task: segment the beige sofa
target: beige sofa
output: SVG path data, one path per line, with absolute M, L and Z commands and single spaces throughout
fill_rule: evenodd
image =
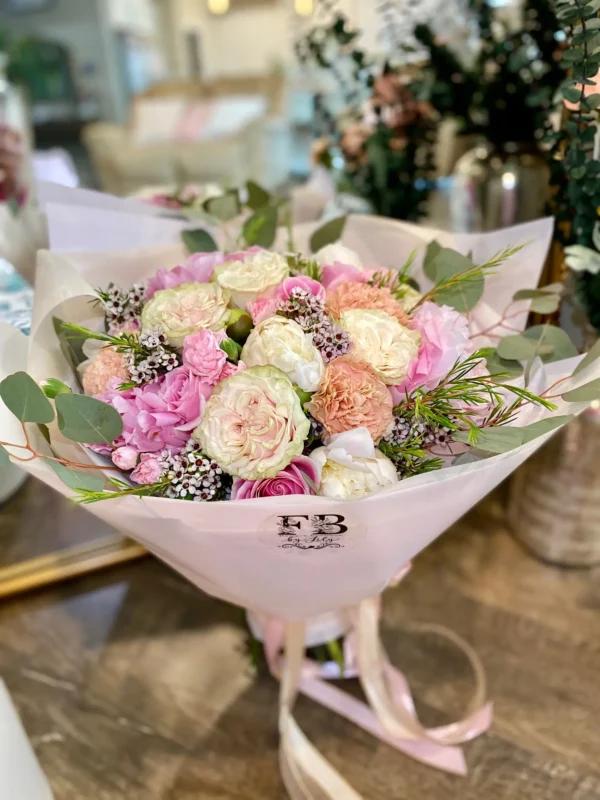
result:
M 275 73 L 267 76 L 216 79 L 212 84 L 178 81 L 159 85 L 133 100 L 129 123 L 123 126 L 104 123 L 91 124 L 84 130 L 84 141 L 90 153 L 102 190 L 119 195 L 129 195 L 148 185 L 159 185 L 216 182 L 237 186 L 249 179 L 257 180 L 269 188 L 275 188 L 286 180 L 288 165 L 289 130 L 283 118 L 284 96 L 283 77 Z

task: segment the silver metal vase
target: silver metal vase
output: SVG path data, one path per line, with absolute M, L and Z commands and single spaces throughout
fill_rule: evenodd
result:
M 495 146 L 485 142 L 472 148 L 459 159 L 454 169 L 450 212 L 454 230 L 466 232 L 489 231 L 532 220 L 543 216 L 549 193 L 549 172 L 545 157 L 534 143 L 509 143 Z

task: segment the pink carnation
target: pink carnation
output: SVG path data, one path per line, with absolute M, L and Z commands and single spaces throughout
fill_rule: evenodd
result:
M 224 262 L 224 254 L 218 251 L 210 253 L 196 253 L 190 256 L 185 263 L 170 270 L 160 269 L 148 282 L 146 290 L 146 300 L 151 299 L 157 291 L 174 287 L 186 283 L 205 283 L 211 280 L 215 267 Z
M 125 383 L 131 378 L 126 365 L 124 355 L 117 352 L 116 347 L 103 347 L 97 353 L 85 369 L 82 379 L 83 390 L 86 395 L 94 396 L 105 391 L 112 380 L 116 378 L 119 384 Z
M 327 265 L 322 268 L 322 284 L 328 290 L 333 290 L 341 283 L 352 281 L 362 283 L 366 282 L 370 277 L 369 273 L 355 266 L 341 263 L 337 261 L 330 265 Z
M 290 299 L 294 289 L 300 289 L 313 295 L 321 301 L 325 301 L 325 287 L 319 282 L 309 277 L 302 275 L 287 278 L 275 288 L 275 297 L 284 302 Z
M 212 386 L 219 382 L 221 374 L 227 360 L 227 355 L 221 348 L 221 343 L 226 336 L 224 332 L 220 331 L 216 333 L 208 329 L 201 329 L 185 338 L 183 345 L 183 364 L 196 376 L 205 383 Z
M 136 484 L 145 485 L 156 483 L 161 480 L 164 470 L 157 458 L 149 453 L 142 454 L 140 463 L 132 473 L 130 477 Z
M 428 389 L 434 389 L 448 373 L 457 361 L 467 356 L 471 350 L 468 321 L 459 312 L 448 306 L 439 306 L 431 302 L 426 302 L 418 309 L 412 318 L 412 327 L 421 333 L 422 341 L 417 357 L 409 365 L 407 376 L 401 384 L 391 388 L 395 403 L 400 402 L 406 391 L 410 393 L 415 389 L 422 386 Z
M 191 431 L 198 425 L 206 402 L 212 393 L 212 387 L 205 383 L 186 366 L 182 366 L 166 374 L 162 380 L 162 395 L 168 412 L 176 414 L 181 419 L 176 423 L 177 431 Z
M 255 326 L 267 319 L 275 315 L 280 305 L 280 301 L 277 297 L 268 295 L 262 295 L 246 304 L 246 309 L 250 315 Z
M 268 478 L 256 480 L 235 479 L 232 488 L 232 500 L 242 500 L 263 497 L 271 497 L 293 495 L 314 495 L 318 486 L 320 478 L 318 470 L 314 462 L 306 456 L 298 456 L 293 458 L 290 464 L 281 471 L 273 478 Z

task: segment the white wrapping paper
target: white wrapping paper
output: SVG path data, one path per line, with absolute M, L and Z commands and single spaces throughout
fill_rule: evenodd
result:
M 354 604 L 381 591 L 399 569 L 504 479 L 546 440 L 542 437 L 511 452 L 476 463 L 451 468 L 403 481 L 385 492 L 358 501 L 340 502 L 321 497 L 275 498 L 200 504 L 157 498 L 125 498 L 102 502 L 88 507 L 92 513 L 128 533 L 207 592 L 252 609 L 289 620 L 302 619 Z M 24 368 L 37 380 L 54 377 L 73 383 L 52 329 L 52 314 L 74 321 L 88 320 L 96 313 L 89 303 L 95 287 L 117 277 L 123 285 L 147 276 L 177 253 L 178 245 L 134 253 L 112 254 L 107 262 L 103 254 L 40 254 L 37 290 L 30 341 L 8 326 L 0 328 L 0 377 Z M 0 441 L 21 442 L 20 424 L 0 405 Z M 576 360 L 548 365 L 547 375 L 539 374 L 537 380 L 546 385 L 572 372 Z M 285 533 L 298 533 L 300 545 L 308 543 L 324 521 L 327 535 L 317 539 L 322 548 L 284 547 Z M 33 462 L 26 468 L 65 494 L 70 493 L 43 463 Z M 600 368 L 593 364 L 577 375 L 577 386 L 600 375 Z M 538 410 L 528 412 L 519 423 L 523 425 L 548 414 Z M 556 413 L 582 410 L 576 406 Z

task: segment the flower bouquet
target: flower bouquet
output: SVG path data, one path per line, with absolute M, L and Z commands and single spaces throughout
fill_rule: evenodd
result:
M 196 253 L 175 267 L 167 259 L 168 248 L 90 256 L 41 252 L 30 341 L 14 328 L 0 326 L 0 462 L 9 458 L 133 537 L 205 591 L 280 622 L 286 660 L 272 659 L 282 676 L 280 723 L 283 777 L 292 797 L 359 797 L 306 741 L 291 713 L 297 690 L 319 693 L 302 672 L 306 619 L 343 608 L 355 617 L 358 672 L 378 721 L 368 728 L 415 757 L 458 772 L 444 757 L 485 725 L 471 715 L 457 725 L 427 731 L 417 721 L 400 678 L 387 663 L 378 640 L 376 597 L 406 563 L 522 463 L 555 430 L 599 395 L 596 352 L 582 361 L 556 328 L 522 332 L 529 307 L 552 312 L 558 303 L 557 287 L 518 292 L 506 308 L 493 306 L 507 286 L 485 295 L 486 275 L 491 283 L 522 256 L 509 248 L 480 262 L 433 241 L 397 271 L 364 262 L 345 246 L 327 246 L 312 255 L 252 248 L 236 252 Z

